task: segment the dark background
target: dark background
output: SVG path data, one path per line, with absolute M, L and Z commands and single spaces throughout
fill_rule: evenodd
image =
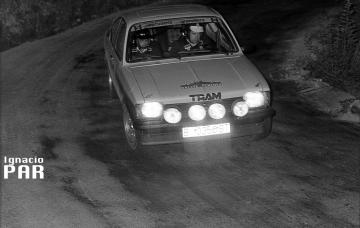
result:
M 234 5 L 234 3 L 251 3 L 256 1 L 243 0 L 241 1 L 233 1 L 229 0 L 225 1 L 207 0 L 188 0 L 184 1 L 172 0 L 153 1 L 147 0 L 3 0 L 0 4 L 0 16 L 2 23 L 1 30 L 0 51 L 2 51 L 27 41 L 37 39 L 55 34 L 88 21 L 129 7 L 155 3 L 165 4 L 172 3 L 199 3 L 211 6 L 218 10 L 221 13 Z M 326 7 L 332 5 L 341 5 L 344 1 L 334 0 L 308 0 L 304 1 L 298 0 L 276 0 L 268 1 L 258 1 L 258 8 L 265 8 L 269 5 L 278 4 L 303 4 L 303 11 L 321 6 Z M 357 0 L 352 3 L 358 7 L 359 3 Z M 263 19 L 268 19 L 270 15 L 264 15 Z M 261 25 L 261 17 L 257 23 Z

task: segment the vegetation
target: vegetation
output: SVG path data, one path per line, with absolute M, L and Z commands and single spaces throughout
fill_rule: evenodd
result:
M 308 67 L 314 77 L 323 79 L 326 82 L 333 86 L 351 93 L 358 96 L 360 92 L 360 39 L 359 22 L 355 19 L 357 15 L 351 0 L 344 0 L 343 10 L 326 28 L 319 32 L 311 35 L 306 38 L 305 43 L 311 54 L 308 63 Z
M 145 4 L 151 2 L 150 0 L 70 0 L 1 0 L 0 3 L 1 36 L 0 43 L 0 51 L 19 44 L 25 41 L 45 37 L 54 34 L 72 27 L 94 18 L 108 14 L 129 6 Z

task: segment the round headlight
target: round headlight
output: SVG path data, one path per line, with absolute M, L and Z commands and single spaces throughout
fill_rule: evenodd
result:
M 161 116 L 163 109 L 162 105 L 158 102 L 145 102 L 141 107 L 141 112 L 144 117 L 151 118 L 155 118 Z
M 204 107 L 200 105 L 194 105 L 189 108 L 188 113 L 189 116 L 192 120 L 199 121 L 204 119 L 206 115 L 206 111 Z
M 241 101 L 237 102 L 236 102 L 233 107 L 233 111 L 234 115 L 240 117 L 244 116 L 248 113 L 248 109 L 249 109 L 247 104 L 245 102 Z
M 257 91 L 255 92 L 248 92 L 244 95 L 244 99 L 246 103 L 250 108 L 263 106 L 265 104 L 265 100 L 264 96 L 262 92 Z
M 220 119 L 224 117 L 226 112 L 225 108 L 222 104 L 217 103 L 210 105 L 210 106 L 208 110 L 209 116 L 214 119 Z
M 178 123 L 181 119 L 182 115 L 180 111 L 178 109 L 174 108 L 168 108 L 170 109 L 166 109 L 163 114 L 164 115 L 164 119 L 169 123 Z

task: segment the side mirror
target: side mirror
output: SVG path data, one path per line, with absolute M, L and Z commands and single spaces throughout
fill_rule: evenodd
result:
M 241 46 L 241 49 L 244 54 L 251 54 L 256 52 L 256 46 L 252 44 L 247 44 L 249 45 L 245 45 Z

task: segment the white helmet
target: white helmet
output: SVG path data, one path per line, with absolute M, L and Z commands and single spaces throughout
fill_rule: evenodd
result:
M 189 27 L 191 31 L 199 33 L 204 32 L 204 30 L 203 26 L 201 26 L 197 24 L 193 26 L 191 26 Z

